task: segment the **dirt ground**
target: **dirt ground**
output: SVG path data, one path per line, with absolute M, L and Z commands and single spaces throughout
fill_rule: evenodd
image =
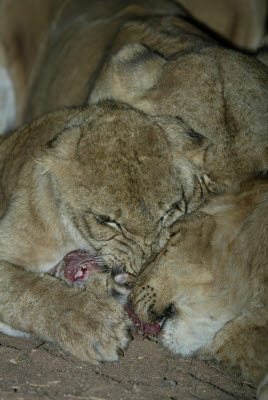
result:
M 136 334 L 125 354 L 117 363 L 105 363 L 99 366 L 92 365 L 81 361 L 74 357 L 61 351 L 56 345 L 32 339 L 13 338 L 0 334 L 0 400 L 45 400 L 49 399 L 82 400 L 137 400 L 166 400 L 229 400 L 239 399 L 248 400 L 255 399 L 255 389 L 246 382 L 242 382 L 225 371 L 220 369 L 217 365 L 196 360 L 184 359 L 172 354 L 154 341 L 145 340 Z

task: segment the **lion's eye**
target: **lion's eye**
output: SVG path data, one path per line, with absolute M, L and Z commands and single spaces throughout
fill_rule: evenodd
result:
M 113 220 L 109 217 L 105 215 L 98 215 L 100 216 L 96 216 L 97 221 L 102 224 L 105 225 L 109 225 L 120 229 L 120 224 L 117 222 Z
M 178 210 L 182 212 L 184 211 L 182 202 L 177 202 L 173 204 L 172 207 L 173 210 Z
M 97 221 L 101 223 L 102 224 L 115 222 L 111 220 L 110 217 L 109 217 L 105 215 L 98 215 L 100 216 L 96 216 Z
M 182 213 L 186 212 L 185 211 L 185 206 L 182 201 L 174 203 L 173 203 L 171 207 L 167 212 L 168 213 L 169 213 L 173 212 L 177 210 L 181 212 Z

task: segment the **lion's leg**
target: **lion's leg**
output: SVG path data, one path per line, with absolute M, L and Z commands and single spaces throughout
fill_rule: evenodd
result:
M 265 319 L 263 316 L 263 323 L 259 321 L 260 323 L 254 321 L 245 315 L 234 319 L 228 323 L 217 333 L 208 349 L 217 360 L 234 369 L 246 379 L 257 383 L 264 377 L 265 373 L 268 369 L 268 364 L 267 343 L 268 331 L 265 325 Z M 200 355 L 206 355 L 207 349 L 204 349 Z
M 89 279 L 84 289 L 69 287 L 56 278 L 46 275 L 42 276 L 23 270 L 5 262 L 0 262 L 0 319 L 3 324 L 11 326 L 15 330 L 23 331 L 36 336 L 44 340 L 52 341 L 57 343 L 66 350 L 78 357 L 93 362 L 118 360 L 118 350 L 125 348 L 128 342 L 128 329 L 131 324 L 123 308 L 129 291 L 123 286 L 116 284 L 108 274 L 96 274 Z

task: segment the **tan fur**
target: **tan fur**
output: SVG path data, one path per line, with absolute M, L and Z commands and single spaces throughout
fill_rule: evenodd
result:
M 179 0 L 179 3 L 187 9 L 191 15 L 225 38 L 237 47 L 238 47 L 254 51 L 260 47 L 265 33 L 265 26 L 267 15 L 267 0 L 201 0 Z
M 256 183 L 253 188 L 244 188 L 240 194 L 220 197 L 213 200 L 199 212 L 187 217 L 174 228 L 174 235 L 167 246 L 152 264 L 148 266 L 140 276 L 134 290 L 133 298 L 137 313 L 145 321 L 154 321 L 161 318 L 165 311 L 173 304 L 173 314 L 165 323 L 161 340 L 170 350 L 183 355 L 195 354 L 203 359 L 212 356 L 227 366 L 232 367 L 244 377 L 254 383 L 258 383 L 268 370 L 268 356 L 267 352 L 268 324 L 267 283 L 268 271 L 268 183 Z
M 183 176 L 180 166 L 174 162 L 176 148 L 168 142 L 165 130 L 158 125 L 166 122 L 165 118 L 155 119 L 124 104 L 105 101 L 95 106 L 66 109 L 49 114 L 22 128 L 0 138 L 1 158 L 1 200 L 0 207 L 2 214 L 0 229 L 1 274 L 0 297 L 3 301 L 0 310 L 1 322 L 10 326 L 14 329 L 33 333 L 45 339 L 53 339 L 77 356 L 94 361 L 101 359 L 111 361 L 110 350 L 113 354 L 127 343 L 127 329 L 129 322 L 120 303 L 111 310 L 107 305 L 112 293 L 105 291 L 105 285 L 115 286 L 110 277 L 103 278 L 103 285 L 94 290 L 95 280 L 90 279 L 88 292 L 80 295 L 88 299 L 88 307 L 94 315 L 94 325 L 88 320 L 87 329 L 95 331 L 99 320 L 99 332 L 87 334 L 93 336 L 82 353 L 80 341 L 75 346 L 79 321 L 73 326 L 73 312 L 78 306 L 78 300 L 68 301 L 68 311 L 63 315 L 66 299 L 61 293 L 67 290 L 60 282 L 18 270 L 14 266 L 40 274 L 48 271 L 63 258 L 67 252 L 79 248 L 101 253 L 108 266 L 125 269 L 135 274 L 164 246 L 169 236 L 169 228 L 174 218 L 179 217 L 183 211 L 174 209 L 173 219 L 166 213 L 178 200 L 182 182 L 185 181 L 185 196 L 181 203 L 186 201 L 195 208 L 194 196 L 190 198 L 187 188 L 192 186 L 192 176 Z M 105 320 L 115 319 L 120 321 L 122 329 L 110 343 L 112 350 L 101 340 L 114 335 L 109 323 L 102 325 Z M 191 142 L 184 132 L 180 121 L 173 120 L 173 126 L 181 132 L 186 152 Z M 201 174 L 197 167 L 189 165 L 189 171 L 194 172 L 199 187 L 206 191 Z M 100 357 L 94 357 L 94 345 L 102 348 Z M 88 318 L 87 312 L 80 308 L 81 321 Z M 82 325 L 80 334 L 84 335 L 85 330 Z M 53 320 L 57 329 L 52 330 Z M 33 309 L 26 312 L 32 303 Z M 103 312 L 96 312 L 100 306 Z M 51 293 L 50 284 L 55 288 Z M 99 289 L 101 293 L 99 299 L 97 295 Z M 70 297 L 78 295 L 70 293 Z
M 118 359 L 118 351 L 123 350 L 128 342 L 128 330 L 131 324 L 125 313 L 123 306 L 128 294 L 127 290 L 112 282 L 109 276 L 105 274 L 95 275 L 87 283 L 83 290 L 69 287 L 58 280 L 46 275 L 41 278 L 35 274 L 26 272 L 8 263 L 1 262 L 0 270 L 1 274 L 0 280 L 1 286 L 1 301 L 3 305 L 0 312 L 1 319 L 16 329 L 35 335 L 45 340 L 56 342 L 66 350 L 80 358 L 95 363 L 102 361 L 114 361 Z M 114 290 L 121 298 L 120 302 L 114 298 Z
M 79 312 L 80 318 L 73 325 L 73 311 L 78 308 L 79 300 L 68 301 L 71 312 L 63 313 L 63 302 L 68 289 L 55 279 L 32 274 L 46 272 L 69 251 L 78 248 L 100 252 L 109 267 L 119 266 L 134 274 L 151 261 L 166 244 L 174 223 L 183 215 L 194 211 L 215 192 L 232 191 L 243 181 L 266 171 L 268 166 L 267 139 L 267 68 L 254 58 L 225 48 L 195 26 L 183 19 L 186 14 L 179 5 L 167 0 L 134 1 L 122 7 L 122 1 L 86 2 L 82 0 L 24 1 L 5 0 L 0 3 L 0 42 L 1 66 L 6 69 L 16 97 L 14 126 L 29 123 L 23 127 L 2 137 L 0 141 L 1 191 L 0 253 L 2 258 L 0 300 L 4 299 L 0 307 L 1 321 L 15 329 L 35 333 L 41 337 L 55 340 L 78 356 L 92 360 L 113 358 L 118 348 L 125 346 L 128 321 L 119 302 L 110 310 L 108 306 L 111 296 L 105 285 L 114 287 L 111 278 L 95 278 L 87 284 L 94 288 L 95 280 L 102 279 L 100 303 L 95 289 L 81 292 L 88 302 Z M 120 320 L 122 328 L 115 338 L 109 326 L 102 321 L 111 319 Z M 81 352 L 80 338 L 75 347 L 76 333 L 80 326 L 88 351 Z M 86 326 L 93 339 L 88 341 L 83 320 L 89 321 L 88 309 L 93 310 L 94 321 Z M 110 352 L 106 339 L 102 342 L 100 330 L 105 338 L 112 337 Z M 98 358 L 94 352 L 96 346 L 102 349 Z M 76 291 L 68 296 L 80 298 Z M 100 307 L 103 311 L 99 314 L 94 310 Z M 34 285 L 43 293 L 41 298 Z M 52 325 L 57 321 L 57 329 Z
M 169 236 L 169 227 L 174 219 L 182 215 L 187 207 L 188 211 L 196 208 L 200 201 L 200 191 L 207 192 L 202 174 L 197 167 L 188 163 L 182 169 L 176 158 L 177 149 L 187 154 L 187 150 L 195 147 L 184 133 L 182 124 L 178 121 L 163 117 L 157 120 L 126 105 L 109 101 L 104 101 L 96 106 L 67 109 L 52 113 L 23 128 L 3 137 L 0 142 L 2 153 L 2 213 L 0 239 L 1 258 L 30 270 L 45 272 L 57 263 L 70 250 L 81 247 L 90 250 L 95 249 L 101 253 L 109 267 L 119 266 L 134 274 L 139 272 L 142 266 L 162 248 Z M 171 127 L 181 133 L 182 143 L 176 146 L 169 142 L 165 131 Z M 191 189 L 196 186 L 196 195 L 192 196 Z M 183 197 L 180 195 L 182 184 L 185 188 Z M 177 209 L 173 204 L 181 204 L 181 209 Z M 108 221 L 99 221 L 104 215 Z M 169 211 L 174 208 L 171 219 Z M 28 240 L 21 240 L 24 234 Z
M 1 9 L 2 45 L 9 71 L 17 70 L 11 75 L 16 92 L 17 105 L 16 124 L 24 122 L 64 106 L 80 105 L 87 102 L 94 103 L 109 98 L 121 101 L 152 115 L 166 115 L 182 119 L 185 125 L 185 130 L 197 132 L 204 139 L 202 151 L 190 154 L 188 159 L 197 163 L 214 183 L 209 189 L 218 190 L 234 186 L 241 180 L 247 179 L 268 168 L 267 132 L 268 122 L 267 103 L 267 89 L 268 73 L 263 64 L 254 58 L 222 47 L 205 33 L 180 17 L 186 15 L 182 9 L 167 0 L 149 1 L 136 0 L 122 8 L 121 1 L 107 2 L 98 7 L 94 2 L 86 4 L 81 0 L 59 0 L 55 2 L 48 1 L 39 6 L 39 12 L 32 6 L 32 0 L 28 0 L 28 8 L 38 14 L 40 19 L 30 23 L 35 16 L 28 14 L 22 16 L 20 6 L 14 7 L 14 2 L 6 0 Z M 19 34 L 27 23 L 27 35 Z M 29 37 L 35 38 L 30 47 Z M 23 90 L 16 88 L 21 86 L 26 82 Z

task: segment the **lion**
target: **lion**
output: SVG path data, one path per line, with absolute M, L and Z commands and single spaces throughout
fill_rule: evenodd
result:
M 144 323 L 160 321 L 166 316 L 161 335 L 161 342 L 173 352 L 186 356 L 194 355 L 202 359 L 214 358 L 241 375 L 245 379 L 258 385 L 268 371 L 268 355 L 267 351 L 268 323 L 267 283 L 268 273 L 268 182 L 254 182 L 245 187 L 238 194 L 218 196 L 196 212 L 184 217 L 178 227 L 174 227 L 174 234 L 167 245 L 152 263 L 145 268 L 136 281 L 132 296 L 134 306 L 137 313 Z M 264 391 L 260 386 L 259 392 Z
M 172 236 L 173 228 L 184 216 L 195 212 L 214 195 L 236 191 L 241 183 L 265 173 L 268 165 L 267 106 L 268 68 L 254 57 L 226 47 L 187 20 L 184 10 L 176 3 L 166 0 L 128 2 L 123 8 L 121 1 L 95 3 L 78 0 L 62 0 L 41 2 L 4 0 L 0 4 L 0 58 L 3 86 L 11 105 L 4 115 L 3 129 L 5 133 L 0 139 L 1 187 L 0 254 L 0 312 L 2 330 L 11 333 L 25 332 L 56 342 L 76 356 L 93 362 L 117 359 L 118 351 L 127 345 L 129 320 L 122 308 L 129 291 L 109 274 L 94 277 L 87 282 L 85 289 L 69 288 L 57 279 L 46 274 L 66 253 L 79 248 L 101 255 L 110 269 L 135 276 L 159 254 Z
M 66 253 L 78 248 L 100 254 L 109 268 L 120 268 L 136 274 L 142 265 L 155 255 L 168 239 L 168 228 L 171 222 L 166 216 L 169 207 L 174 207 L 181 185 L 176 178 L 182 171 L 173 161 L 174 151 L 163 130 L 153 118 L 124 104 L 115 103 L 109 100 L 89 107 L 67 108 L 47 115 L 22 128 L 0 138 L 2 182 L 1 196 L 0 249 L 1 255 L 0 276 L 1 321 L 15 330 L 34 334 L 45 339 L 53 340 L 80 358 L 96 361 L 115 360 L 118 349 L 126 346 L 129 320 L 123 308 L 128 292 L 123 286 L 116 289 L 118 285 L 107 275 L 98 284 L 98 278 L 91 279 L 87 291 L 69 293 L 60 281 L 43 275 L 61 260 Z M 117 308 L 111 305 L 113 294 L 116 299 L 120 294 Z M 2 326 L 5 332 L 11 332 L 10 327 Z M 118 321 L 118 333 L 114 327 L 114 321 Z M 66 298 L 76 297 L 66 305 Z M 79 307 L 79 300 L 84 306 Z

